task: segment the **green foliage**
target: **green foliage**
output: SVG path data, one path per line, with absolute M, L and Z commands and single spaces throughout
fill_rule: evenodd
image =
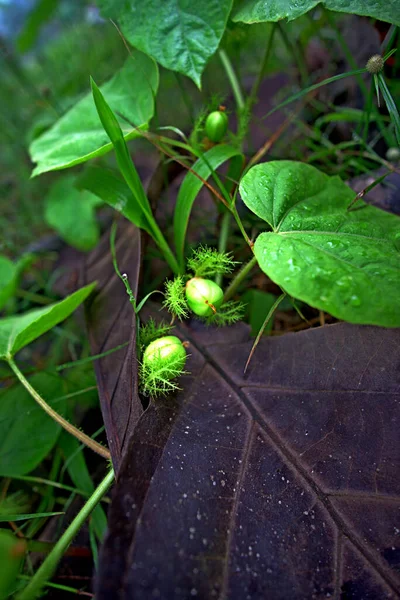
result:
M 177 262 L 166 241 L 152 213 L 149 201 L 144 190 L 142 183 L 130 155 L 124 135 L 117 118 L 98 87 L 95 82 L 91 80 L 92 93 L 96 108 L 103 127 L 111 141 L 115 151 L 118 167 L 134 197 L 138 210 L 142 211 L 143 217 L 146 221 L 149 229 L 154 240 L 163 252 L 165 259 L 176 274 L 179 270 Z
M 138 341 L 139 357 L 140 359 L 145 348 L 152 342 L 157 339 L 161 337 L 166 336 L 171 332 L 172 326 L 165 323 L 164 322 L 158 323 L 151 317 L 146 323 L 140 325 L 138 333 Z
M 174 0 L 155 0 L 151 3 L 129 0 L 125 2 L 105 0 L 98 0 L 103 16 L 110 18 L 118 22 L 123 34 L 132 45 L 155 59 L 163 66 L 188 76 L 200 87 L 201 83 L 201 75 L 209 59 L 217 49 L 225 28 L 232 5 L 232 0 L 203 0 L 194 4 L 191 0 L 182 0 L 178 3 Z
M 89 473 L 84 454 L 77 440 L 65 431 L 62 431 L 58 441 L 58 445 L 62 450 L 66 459 L 66 468 L 73 483 L 77 488 L 87 493 L 88 496 L 94 492 L 95 487 Z M 98 505 L 93 511 L 91 519 L 97 537 L 100 542 L 104 539 L 107 525 L 107 519 L 104 511 L 101 505 Z
M 242 302 L 238 301 L 228 301 L 221 305 L 215 313 L 210 314 L 206 316 L 205 320 L 208 325 L 227 326 L 231 325 L 243 319 L 244 316 L 245 306 Z
M 35 140 L 30 147 L 32 161 L 38 163 L 32 174 L 37 175 L 45 172 L 70 167 L 106 153 L 113 149 L 100 121 L 90 93 L 72 108 L 48 131 Z M 132 139 L 140 135 L 136 128 L 146 127 L 154 112 L 154 99 L 158 86 L 158 70 L 153 60 L 140 52 L 136 51 L 127 60 L 123 68 L 107 83 L 102 86 L 102 90 L 113 110 L 121 114 L 119 122 L 125 140 Z
M 400 285 L 400 276 L 398 244 L 400 237 L 400 218 L 359 202 L 356 210 L 347 211 L 356 194 L 337 177 L 329 177 L 316 169 L 305 164 L 288 161 L 275 161 L 253 167 L 245 176 L 240 185 L 240 192 L 245 204 L 271 227 L 272 232 L 260 234 L 256 241 L 254 250 L 261 269 L 290 295 L 337 317 L 351 322 L 380 325 L 391 327 L 400 325 L 399 313 L 397 304 Z
M 251 333 L 254 337 L 257 335 L 264 322 L 266 316 L 276 301 L 276 297 L 274 294 L 268 293 L 256 289 L 252 289 L 246 291 L 242 296 L 242 300 L 245 305 L 245 312 L 251 329 Z M 269 332 L 272 328 L 273 323 L 271 319 L 265 328 L 265 332 Z
M 78 23 L 69 34 L 44 46 L 24 64 L 7 51 L 1 59 L 4 106 L 0 148 L 3 173 L 0 190 L 9 194 L 3 204 L 18 207 L 12 217 L 25 210 L 31 240 L 41 229 L 43 186 L 29 181 L 23 140 L 30 139 L 32 159 L 37 163 L 34 174 L 71 167 L 114 150 L 116 154 L 78 174 L 57 179 L 47 196 L 46 219 L 69 243 L 84 251 L 97 244 L 99 234 L 93 213 L 102 200 L 152 237 L 176 277 L 166 283 L 164 306 L 179 320 L 196 313 L 207 325 L 229 325 L 244 318 L 244 303 L 223 300 L 222 277 L 231 274 L 236 265 L 233 255 L 200 245 L 186 262 L 186 237 L 193 204 L 206 183 L 216 203 L 224 203 L 221 231 L 211 222 L 208 234 L 219 237 L 218 248 L 233 248 L 236 256 L 245 256 L 251 246 L 262 270 L 285 291 L 279 298 L 253 289 L 240 298 L 248 302 L 249 320 L 257 339 L 272 325 L 272 316 L 278 305 L 284 310 L 287 293 L 337 317 L 353 322 L 400 326 L 397 306 L 400 240 L 399 219 L 363 204 L 339 178 L 332 178 L 304 164 L 281 161 L 251 168 L 239 186 L 246 205 L 266 223 L 254 246 L 246 235 L 253 236 L 254 218 L 243 224 L 235 206 L 236 188 L 244 163 L 242 148 L 255 152 L 247 137 L 260 82 L 275 69 L 281 71 L 288 54 L 272 36 L 275 24 L 261 24 L 256 29 L 230 23 L 218 60 L 212 62 L 205 78 L 205 93 L 200 95 L 191 82 L 163 71 L 164 95 L 157 98 L 157 131 L 170 131 L 175 139 L 145 135 L 171 158 L 191 166 L 179 190 L 174 216 L 173 233 L 177 257 L 173 255 L 155 217 L 126 142 L 141 135 L 154 115 L 159 81 L 156 61 L 169 69 L 189 76 L 199 86 L 206 63 L 218 48 L 233 4 L 232 0 L 205 0 L 196 4 L 188 0 L 155 0 L 150 3 L 127 0 L 99 0 L 104 17 L 114 17 L 127 40 L 136 47 L 120 71 L 116 71 L 128 51 L 114 27 L 107 21 L 92 27 Z M 42 465 L 40 474 L 61 489 L 88 495 L 95 489 L 80 444 L 51 420 L 19 384 L 0 391 L 0 475 L 24 478 L 24 505 L 8 495 L 0 507 L 0 521 L 37 517 L 26 528 L 28 540 L 40 530 L 39 516 L 52 515 L 58 498 L 46 480 L 27 476 L 57 446 L 57 450 Z M 10 362 L 15 353 L 65 319 L 90 294 L 93 284 L 53 305 L 23 313 L 30 301 L 46 302 L 52 276 L 34 271 L 32 290 L 20 289 L 18 302 L 5 304 L 14 295 L 24 263 L 0 257 L 0 307 L 18 307 L 18 314 L 0 320 L 0 358 Z M 381 126 L 390 120 L 372 107 L 362 110 L 335 107 L 308 126 L 304 145 L 320 158 L 340 152 L 340 160 L 324 158 L 328 172 L 342 172 L 344 177 L 371 169 L 371 156 L 380 163 L 367 125 L 374 120 L 385 140 L 395 144 L 391 129 Z M 139 391 L 152 397 L 179 390 L 176 379 L 183 373 L 187 351 L 175 337 L 176 357 L 146 352 L 153 343 L 170 334 L 173 326 L 151 320 L 137 327 Z M 56 410 L 74 422 L 77 415 L 98 402 L 92 370 L 88 379 L 80 364 L 67 378 L 43 373 L 28 379 Z M 241 0 L 235 3 L 233 18 L 242 22 L 291 20 L 317 6 L 318 0 Z M 400 24 L 400 6 L 396 0 L 377 2 L 370 0 L 324 0 L 324 8 L 367 15 Z M 235 133 L 228 132 L 232 145 L 220 144 L 208 150 L 205 135 L 218 144 L 226 132 L 227 114 L 214 113 L 210 131 L 205 116 L 228 96 L 225 84 L 230 81 L 237 104 Z M 31 47 L 42 25 L 57 5 L 57 0 L 38 0 L 18 41 L 23 52 Z M 30 582 L 24 598 L 36 596 L 90 510 L 74 523 L 58 550 Z M 274 101 L 269 114 L 297 100 L 313 100 L 313 111 L 319 102 L 311 93 L 323 86 L 365 72 L 366 68 L 336 75 L 295 92 L 280 103 Z M 397 82 L 385 80 L 381 71 L 373 76 L 385 101 L 398 143 L 400 139 L 400 117 L 394 100 Z M 356 134 L 348 145 L 334 146 L 327 134 L 331 123 L 349 121 L 365 127 L 362 144 Z M 303 48 L 320 27 L 326 27 L 327 13 L 322 10 L 317 18 L 288 28 L 288 38 L 295 37 Z M 106 526 L 105 511 L 98 505 L 89 524 L 94 560 Z M 187 282 L 193 276 L 207 282 L 207 292 L 215 290 L 215 307 L 202 291 L 197 306 L 187 301 Z M 76 351 L 78 336 L 63 328 L 49 353 L 51 365 L 65 351 L 66 339 Z M 224 297 L 233 297 L 256 263 L 254 257 L 234 278 Z M 119 272 L 111 241 L 115 270 L 125 283 L 136 317 L 152 292 L 137 305 L 126 276 Z M 163 111 L 179 113 L 186 103 L 186 125 L 169 118 L 170 127 L 163 127 Z M 248 97 L 243 99 L 238 75 L 255 77 L 256 84 Z M 8 566 L 0 537 L 0 564 L 10 570 L 13 587 L 21 562 Z M 89 73 L 98 81 L 110 80 L 99 89 L 93 81 L 92 96 L 83 97 Z M 285 156 L 296 156 L 290 144 L 284 139 Z M 62 484 L 64 471 L 71 478 L 74 488 Z M 279 157 L 283 144 L 278 139 L 273 154 Z M 111 483 L 112 475 L 97 496 L 97 502 Z M 385 40 L 389 54 L 396 31 L 392 28 L 391 41 Z M 6 239 L 4 251 L 18 255 Z M 121 174 L 109 168 L 115 157 Z M 39 494 L 25 492 L 31 482 Z M 0 597 L 6 581 L 0 576 Z M 295 120 L 300 130 L 303 115 Z
M 15 262 L 11 261 L 8 257 L 0 255 L 0 310 L 4 307 L 10 298 L 14 296 L 20 277 L 25 269 L 30 266 L 34 259 L 34 256 L 28 253 L 23 256 L 19 261 Z
M 99 197 L 87 191 L 80 191 L 75 186 L 75 177 L 71 175 L 67 175 L 57 180 L 55 184 L 51 187 L 46 199 L 45 214 L 45 218 L 48 224 L 55 229 L 66 242 L 79 250 L 87 251 L 93 248 L 98 242 L 100 234 L 98 225 L 96 220 L 95 209 L 102 201 Z
M 385 102 L 389 114 L 394 126 L 397 143 L 400 147 L 400 115 L 394 99 L 387 85 L 384 77 L 382 71 L 373 76 L 377 83 L 377 90 L 378 86 L 381 92 Z
M 60 0 L 39 0 L 29 16 L 18 38 L 17 43 L 18 50 L 23 53 L 29 51 L 35 43 L 41 28 L 51 17 L 57 8 Z
M 320 3 L 329 10 L 371 17 L 397 25 L 400 25 L 400 6 L 397 0 L 389 0 L 377 2 L 376 0 L 304 0 L 301 2 L 295 2 L 292 0 L 243 0 L 237 4 L 232 16 L 233 21 L 239 21 L 247 23 L 254 23 L 267 21 L 271 21 L 275 22 L 286 18 L 290 21 L 295 19 L 305 14 Z
M 85 189 L 97 196 L 104 202 L 111 206 L 138 227 L 151 235 L 151 229 L 145 215 L 135 199 L 134 195 L 130 190 L 128 185 L 119 176 L 117 171 L 97 166 L 92 165 L 87 167 L 76 183 L 77 187 Z
M 7 522 L 14 521 L 27 520 L 36 519 L 44 517 L 56 516 L 64 514 L 63 512 L 47 512 L 46 513 L 42 513 L 20 514 L 9 514 L 5 516 L 0 516 L 0 522 Z
M 173 316 L 181 320 L 189 316 L 189 312 L 185 295 L 185 281 L 182 275 L 166 282 L 165 287 L 165 298 L 163 305 Z
M 0 562 L 2 566 L 0 573 L 0 600 L 7 599 L 14 588 L 17 577 L 20 570 L 25 553 L 27 549 L 26 541 L 22 540 L 11 532 L 3 529 L 0 529 Z
M 192 172 L 188 172 L 180 187 L 177 199 L 174 215 L 174 237 L 176 250 L 181 268 L 183 268 L 184 262 L 184 250 L 186 234 L 190 216 L 193 205 L 200 191 L 204 184 L 202 180 L 207 180 L 213 173 L 217 169 L 227 161 L 231 159 L 231 167 L 233 171 L 237 176 L 240 171 L 243 161 L 243 156 L 240 151 L 230 146 L 221 144 L 208 151 L 198 159 L 191 169 Z
M 95 284 L 91 284 L 84 287 L 57 303 L 41 308 L 32 310 L 20 315 L 0 319 L 0 359 L 8 359 L 25 346 L 51 329 L 56 325 L 67 318 L 90 294 L 93 291 Z
M 21 385 L 17 384 L 3 391 L 0 398 L 0 476 L 6 477 L 27 474 L 40 464 L 54 446 L 62 428 L 38 406 L 30 395 Z M 31 383 L 44 397 L 48 398 L 49 404 L 61 414 L 65 413 L 66 404 L 65 400 L 54 401 L 63 387 L 63 380 L 55 374 L 40 373 L 31 377 Z
M 17 282 L 17 268 L 16 264 L 6 257 L 0 255 L 0 310 L 4 306 L 9 299 L 13 296 L 16 288 Z
M 195 277 L 204 277 L 202 278 L 212 277 L 218 274 L 222 274 L 223 275 L 231 273 L 237 263 L 238 262 L 233 260 L 232 254 L 219 252 L 217 249 L 204 246 L 200 246 L 192 251 L 192 255 L 187 262 L 187 270 L 193 272 Z

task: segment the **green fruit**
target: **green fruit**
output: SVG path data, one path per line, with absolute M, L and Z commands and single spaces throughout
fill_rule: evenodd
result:
M 165 336 L 151 342 L 144 351 L 143 358 L 143 365 L 145 369 L 157 371 L 161 368 L 163 377 L 169 379 L 175 378 L 184 368 L 187 356 L 185 348 L 180 340 L 175 336 Z
M 207 116 L 205 127 L 206 135 L 211 141 L 215 143 L 220 142 L 226 133 L 228 128 L 228 118 L 225 112 L 219 111 L 214 111 Z
M 196 315 L 204 317 L 213 315 L 221 305 L 223 301 L 223 292 L 219 285 L 211 280 L 195 277 L 186 282 L 186 296 L 187 302 L 190 308 Z

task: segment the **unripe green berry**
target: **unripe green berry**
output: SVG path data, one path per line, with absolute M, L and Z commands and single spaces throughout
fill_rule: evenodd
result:
M 162 375 L 164 378 L 171 379 L 175 378 L 179 372 L 183 370 L 187 357 L 185 348 L 180 339 L 175 336 L 165 336 L 151 342 L 144 351 L 143 358 L 143 368 L 150 370 L 154 369 L 159 371 L 162 366 Z
M 228 117 L 225 112 L 219 111 L 214 111 L 208 115 L 205 125 L 205 129 L 207 137 L 213 142 L 216 143 L 220 142 L 226 133 L 228 128 Z
M 219 285 L 211 280 L 195 277 L 186 282 L 186 296 L 187 302 L 190 308 L 196 315 L 204 317 L 213 315 L 221 305 L 223 301 L 223 292 Z
M 367 71 L 371 74 L 377 74 L 382 71 L 382 70 L 384 66 L 384 61 L 382 56 L 377 54 L 378 55 L 373 55 L 368 61 L 366 65 L 366 67 Z

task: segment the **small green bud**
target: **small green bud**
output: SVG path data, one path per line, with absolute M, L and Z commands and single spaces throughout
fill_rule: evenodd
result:
M 219 285 L 211 280 L 195 277 L 186 282 L 186 296 L 187 302 L 190 308 L 196 315 L 204 317 L 214 314 L 221 305 L 223 301 L 223 292 Z
M 162 369 L 162 376 L 167 379 L 174 379 L 183 370 L 187 357 L 185 348 L 181 341 L 175 336 L 165 336 L 155 340 L 148 345 L 143 354 L 143 365 L 144 369 L 149 371 Z
M 370 57 L 370 58 L 367 63 L 366 66 L 367 71 L 371 74 L 375 75 L 382 71 L 384 66 L 384 61 L 382 56 L 377 54 Z
M 208 115 L 205 125 L 205 131 L 207 136 L 212 142 L 216 143 L 220 142 L 226 133 L 228 128 L 228 117 L 225 112 L 219 111 L 214 111 Z

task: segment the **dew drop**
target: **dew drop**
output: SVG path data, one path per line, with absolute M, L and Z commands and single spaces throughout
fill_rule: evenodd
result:
M 350 304 L 355 307 L 357 307 L 361 305 L 361 301 L 359 297 L 356 295 L 352 295 L 350 298 Z

